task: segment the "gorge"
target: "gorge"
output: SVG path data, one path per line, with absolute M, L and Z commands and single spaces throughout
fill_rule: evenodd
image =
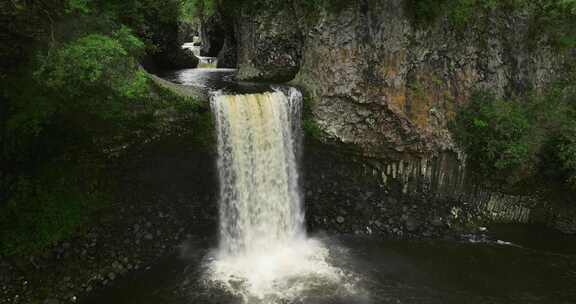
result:
M 576 238 L 576 153 L 575 51 L 576 2 L 569 0 L 514 1 L 400 0 L 166 0 L 90 1 L 79 0 L 13 1 L 0 4 L 0 254 L 0 303 L 244 303 L 248 304 L 329 303 L 570 303 L 576 301 Z

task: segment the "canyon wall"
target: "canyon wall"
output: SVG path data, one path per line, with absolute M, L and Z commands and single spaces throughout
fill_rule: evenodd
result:
M 336 9 L 323 9 L 313 13 L 297 1 L 279 2 L 271 1 L 256 8 L 247 6 L 234 12 L 234 42 L 236 46 L 238 77 L 243 80 L 269 82 L 288 81 L 304 90 L 309 113 L 308 121 L 314 125 L 316 139 L 349 157 L 361 157 L 357 163 L 385 190 L 396 184 L 397 195 L 414 197 L 417 193 L 473 205 L 487 219 L 502 222 L 525 222 L 556 218 L 547 202 L 535 202 L 531 198 L 498 194 L 479 188 L 466 166 L 466 157 L 455 141 L 449 127 L 457 112 L 469 102 L 469 97 L 477 90 L 490 91 L 501 97 L 521 96 L 529 91 L 542 89 L 563 75 L 568 55 L 555 49 L 546 35 L 539 33 L 531 14 L 520 11 L 486 10 L 475 13 L 466 24 L 455 24 L 446 15 L 427 22 L 417 22 L 408 6 L 408 0 L 366 0 L 352 2 Z
M 237 16 L 238 66 L 240 79 L 268 81 L 294 78 L 293 83 L 302 87 L 310 95 L 313 117 L 327 138 L 357 146 L 364 155 L 388 157 L 394 155 L 402 158 L 408 155 L 419 157 L 444 151 L 459 152 L 447 127 L 457 110 L 468 101 L 470 94 L 477 89 L 486 89 L 502 96 L 521 94 L 528 89 L 541 88 L 560 75 L 565 58 L 550 46 L 545 36 L 534 36 L 530 15 L 500 11 L 474 16 L 467 25 L 457 26 L 441 16 L 428 24 L 419 24 L 413 21 L 405 0 L 357 1 L 336 11 L 323 10 L 311 19 L 303 8 L 293 4 L 293 9 L 278 8 L 273 5 L 256 10 L 246 9 Z

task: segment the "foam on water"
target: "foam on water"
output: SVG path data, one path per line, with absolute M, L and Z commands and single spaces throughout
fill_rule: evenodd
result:
M 217 283 L 231 293 L 243 299 L 245 303 L 284 303 L 303 299 L 310 295 L 352 293 L 354 280 L 342 270 L 330 264 L 330 250 L 321 242 L 307 237 L 304 228 L 304 215 L 298 185 L 297 154 L 299 147 L 302 94 L 292 88 L 287 95 L 279 91 L 268 93 L 244 95 L 214 95 L 211 104 L 217 125 L 219 161 L 218 165 L 220 181 L 220 242 L 218 250 L 208 266 L 209 281 Z
M 294 241 L 261 251 L 245 253 L 237 255 L 228 255 L 220 256 L 213 261 L 210 267 L 210 276 L 215 282 L 220 282 L 227 291 L 243 299 L 245 303 L 282 303 L 291 302 L 296 300 L 324 295 L 331 297 L 344 296 L 353 294 L 355 281 L 353 276 L 330 264 L 329 250 L 319 241 L 311 239 L 294 240 Z

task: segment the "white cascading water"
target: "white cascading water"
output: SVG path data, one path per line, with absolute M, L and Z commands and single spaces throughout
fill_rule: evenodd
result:
M 259 94 L 227 96 L 223 95 L 215 97 L 212 107 L 215 111 L 218 134 L 220 184 L 220 249 L 227 254 L 232 254 L 265 249 L 272 244 L 288 241 L 302 236 L 303 216 L 297 184 L 298 180 L 295 156 L 296 136 L 292 127 L 295 121 L 299 121 L 300 98 L 288 98 L 281 92 Z
M 220 191 L 220 242 L 218 252 L 209 266 L 210 280 L 224 286 L 230 292 L 241 297 L 245 303 L 277 303 L 300 299 L 311 293 L 317 294 L 329 289 L 350 289 L 343 281 L 344 275 L 342 271 L 328 263 L 329 251 L 321 242 L 307 238 L 304 229 L 304 215 L 298 185 L 297 151 L 299 147 L 301 95 L 296 89 L 290 89 L 288 96 L 279 91 L 259 94 L 241 95 L 215 95 L 211 104 L 215 117 L 218 136 Z

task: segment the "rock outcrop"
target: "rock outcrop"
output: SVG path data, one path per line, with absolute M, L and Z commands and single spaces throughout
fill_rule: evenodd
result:
M 244 80 L 257 81 L 286 82 L 292 80 L 298 72 L 302 61 L 303 41 L 302 37 L 304 33 L 299 29 L 294 11 L 286 9 L 280 9 L 274 4 L 261 5 L 258 10 L 244 8 L 239 13 L 235 22 L 235 34 L 238 47 L 238 77 Z
M 316 139 L 334 146 L 335 150 L 363 158 L 359 163 L 368 166 L 380 187 L 400 190 L 390 196 L 413 196 L 421 193 L 436 200 L 453 201 L 474 206 L 474 212 L 485 219 L 501 222 L 528 222 L 542 219 L 541 210 L 546 209 L 547 218 L 566 225 L 567 220 L 554 215 L 546 202 L 535 202 L 530 198 L 503 195 L 476 188 L 479 184 L 467 175 L 466 156 L 458 147 L 449 128 L 458 111 L 469 102 L 469 97 L 477 90 L 487 90 L 501 97 L 518 96 L 532 90 L 540 90 L 563 75 L 568 56 L 553 47 L 546 35 L 537 33 L 528 13 L 520 11 L 480 10 L 465 25 L 457 25 L 446 16 L 424 23 L 416 22 L 407 6 L 408 0 L 365 0 L 350 2 L 337 10 L 325 9 L 312 13 L 296 1 L 272 1 L 256 9 L 244 6 L 234 17 L 238 59 L 238 79 L 255 81 L 290 81 L 305 91 L 311 114 L 310 122 L 317 126 Z M 409 230 L 417 230 L 411 217 Z M 343 204 L 333 204 L 348 210 Z
M 211 16 L 207 17 L 202 17 L 200 35 L 202 42 L 201 55 L 209 57 L 217 57 L 224 44 L 226 34 L 225 29 L 227 26 L 227 22 L 220 13 L 216 13 Z
M 307 11 L 295 4 L 292 9 L 268 7 L 242 11 L 237 18 L 238 66 L 240 79 L 273 81 L 294 79 L 294 83 L 304 88 L 311 97 L 313 117 L 327 137 L 342 143 L 354 145 L 365 155 L 404 158 L 408 155 L 419 157 L 448 151 L 459 152 L 448 129 L 449 122 L 475 89 L 487 89 L 501 96 L 520 94 L 530 88 L 542 88 L 561 72 L 564 58 L 548 44 L 545 37 L 529 37 L 533 31 L 528 16 L 519 12 L 512 14 L 496 11 L 476 16 L 466 27 L 458 28 L 446 18 L 440 18 L 428 25 L 417 24 L 412 19 L 405 0 L 367 1 L 354 1 L 336 13 L 324 9 L 314 18 L 310 18 Z

